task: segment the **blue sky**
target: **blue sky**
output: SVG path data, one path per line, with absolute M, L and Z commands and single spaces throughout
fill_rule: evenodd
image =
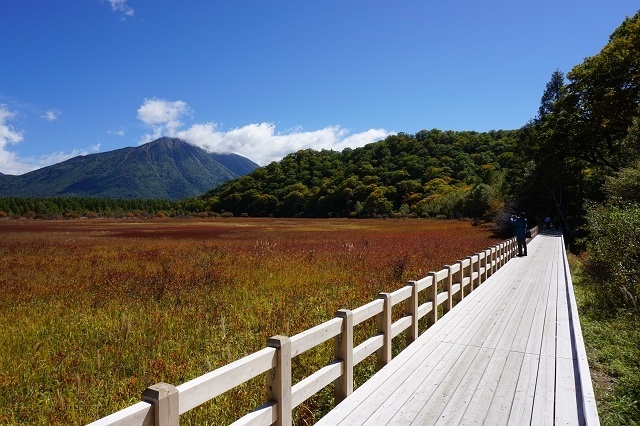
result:
M 142 144 L 164 135 L 180 137 L 213 152 L 236 152 L 264 165 L 301 148 L 338 149 L 361 146 L 396 132 L 414 133 L 422 129 L 465 130 L 517 129 L 535 116 L 544 88 L 556 68 L 565 73 L 588 57 L 598 53 L 621 22 L 640 8 L 636 0 L 438 1 L 416 0 L 324 0 L 320 1 L 258 0 L 193 0 L 182 2 L 159 0 L 2 0 L 0 8 L 0 173 L 19 174 L 76 156 Z

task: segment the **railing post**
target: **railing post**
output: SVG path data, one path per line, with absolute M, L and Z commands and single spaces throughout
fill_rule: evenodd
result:
M 173 385 L 160 382 L 145 389 L 142 394 L 142 400 L 153 404 L 154 420 L 154 426 L 179 426 L 179 393 L 177 388 Z
M 504 256 L 503 265 L 506 264 L 509 259 L 508 254 L 508 243 L 506 240 L 504 243 L 503 241 L 504 251 Z
M 496 271 L 496 250 L 495 246 L 490 248 L 490 253 L 491 273 L 492 276 Z
M 383 311 L 377 317 L 378 332 L 383 334 L 383 345 L 377 352 L 377 358 L 376 367 L 378 371 L 391 360 L 392 356 L 391 322 L 391 308 L 389 293 L 379 293 L 378 298 L 384 300 Z
M 463 262 L 459 260 L 456 262 L 459 266 L 459 270 L 456 274 L 456 276 L 455 280 L 460 282 L 460 288 L 458 293 L 454 299 L 455 302 L 458 303 L 464 298 L 464 281 L 465 275 L 464 270 L 467 269 L 463 267 Z
M 267 396 L 269 399 L 277 402 L 276 410 L 277 416 L 276 426 L 292 425 L 292 399 L 291 392 L 292 388 L 291 365 L 291 343 L 289 337 L 277 335 L 269 338 L 267 341 L 267 347 L 276 348 L 277 365 L 269 372 L 267 372 Z
M 438 314 L 437 295 L 438 294 L 437 287 L 437 283 L 436 279 L 437 277 L 435 272 L 429 272 L 428 276 L 432 278 L 430 287 L 427 293 L 427 301 L 430 301 L 432 304 L 432 309 L 427 316 L 427 320 L 428 326 L 435 324 L 438 318 Z
M 472 292 L 476 286 L 475 283 L 476 280 L 473 275 L 477 271 L 476 266 L 477 268 L 477 263 L 473 261 L 473 256 L 469 256 L 466 258 L 470 261 L 469 267 L 468 274 L 469 272 L 470 281 L 469 292 Z
M 414 281 L 410 281 L 406 284 L 411 287 L 411 294 L 410 298 L 406 302 L 406 313 L 411 316 L 411 326 L 407 329 L 406 338 L 406 344 L 407 346 L 413 342 L 417 339 L 419 335 L 418 320 L 418 284 Z
M 444 266 L 447 271 L 446 285 L 447 297 L 443 305 L 443 314 L 445 314 L 451 310 L 453 306 L 452 291 L 453 278 L 452 269 L 450 265 Z
M 342 331 L 335 339 L 335 358 L 342 361 L 342 374 L 340 378 L 335 381 L 335 395 L 336 404 L 340 402 L 353 392 L 353 314 L 351 310 L 341 309 L 336 312 L 335 316 L 342 319 Z

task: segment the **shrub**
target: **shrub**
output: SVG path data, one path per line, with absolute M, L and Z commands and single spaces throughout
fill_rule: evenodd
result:
M 587 227 L 590 235 L 587 244 L 588 256 L 586 266 L 588 272 L 597 284 L 595 289 L 600 299 L 605 306 L 615 311 L 627 308 L 640 309 L 640 207 L 637 203 L 617 206 L 611 205 L 591 205 L 587 210 Z

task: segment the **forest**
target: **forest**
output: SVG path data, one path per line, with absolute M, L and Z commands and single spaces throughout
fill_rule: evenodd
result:
M 505 171 L 517 164 L 514 153 L 518 131 L 495 131 L 486 133 L 442 131 L 434 129 L 429 131 L 424 130 L 413 135 L 401 133 L 358 149 L 346 149 L 342 152 L 303 150 L 293 153 L 250 174 L 217 187 L 200 197 L 215 211 L 230 211 L 235 215 L 245 213 L 251 216 L 317 217 L 386 217 L 394 215 L 425 217 L 482 217 L 497 206 L 492 204 L 498 197 Z

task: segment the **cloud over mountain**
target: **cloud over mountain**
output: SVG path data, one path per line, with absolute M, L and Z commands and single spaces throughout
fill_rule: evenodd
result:
M 210 152 L 232 152 L 249 158 L 261 165 L 265 165 L 298 150 L 311 148 L 317 150 L 327 149 L 341 151 L 345 148 L 357 148 L 384 138 L 394 133 L 381 129 L 371 129 L 364 132 L 352 134 L 350 130 L 337 126 L 330 126 L 317 130 L 306 131 L 300 128 L 285 132 L 278 132 L 274 123 L 255 123 L 228 130 L 219 130 L 216 122 L 196 123 L 183 130 L 182 117 L 189 115 L 193 112 L 184 101 L 170 101 L 154 98 L 145 100 L 137 112 L 137 118 L 151 129 L 151 133 L 146 134 L 140 142 L 145 143 L 162 136 L 177 137 Z

